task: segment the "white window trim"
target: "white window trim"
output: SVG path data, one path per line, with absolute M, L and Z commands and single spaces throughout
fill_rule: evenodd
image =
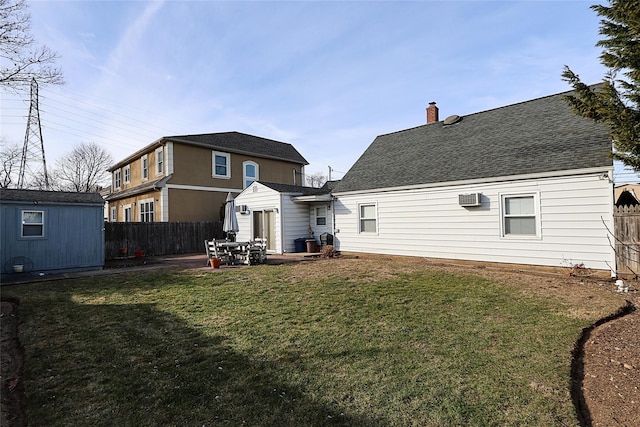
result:
M 113 172 L 113 185 L 115 189 L 120 189 L 122 186 L 122 173 L 121 169 L 118 169 Z
M 131 182 L 131 176 L 130 165 L 128 165 L 124 167 L 123 166 L 122 182 L 125 184 L 127 184 Z
M 21 238 L 28 239 L 41 239 L 45 238 L 46 234 L 45 225 L 45 210 L 23 209 L 25 210 L 21 210 L 20 219 L 21 222 L 20 227 L 20 234 Z M 41 213 L 42 221 L 41 223 L 28 223 L 28 224 L 24 222 L 24 212 L 32 212 Z M 24 225 L 31 225 L 33 226 L 38 225 L 42 225 L 42 233 L 39 235 L 24 235 Z
M 216 178 L 223 178 L 227 179 L 231 178 L 231 157 L 229 153 L 228 153 L 213 151 L 212 154 L 212 176 Z M 226 175 L 222 175 L 216 174 L 216 167 L 215 160 L 216 156 L 226 157 L 227 161 L 227 173 Z
M 148 155 L 146 154 L 141 157 L 141 180 L 146 182 L 149 178 L 149 168 Z M 146 177 L 145 174 L 145 168 L 146 170 Z M 146 169 L 145 166 L 145 162 L 146 164 Z
M 134 212 L 132 204 L 122 205 L 123 210 L 123 214 L 122 219 L 123 217 L 123 222 L 127 222 L 126 219 L 126 210 L 129 209 L 131 210 L 130 222 L 133 222 L 133 214 Z
M 328 208 L 325 206 L 317 206 L 314 208 L 315 224 L 318 227 L 326 227 L 328 224 L 327 217 L 328 219 Z M 318 213 L 318 209 L 324 209 L 324 215 L 319 217 Z M 324 224 L 318 224 L 318 219 L 320 218 L 324 218 Z
M 246 184 L 247 179 L 252 179 L 255 181 L 254 182 L 259 180 L 259 164 L 253 161 L 245 161 L 242 166 L 243 170 L 243 188 L 246 188 L 251 184 L 247 185 Z M 247 165 L 251 165 L 255 167 L 256 175 L 255 177 L 248 177 L 246 174 L 246 167 Z
M 378 206 L 378 202 L 365 202 L 361 203 L 358 203 L 357 208 L 358 215 L 357 218 L 357 226 L 358 234 L 373 235 L 377 235 L 379 230 Z M 361 220 L 364 218 L 361 218 L 361 206 L 374 206 L 375 212 L 375 218 L 365 218 L 368 219 L 375 219 L 375 223 L 376 227 L 375 232 L 361 231 Z
M 539 240 L 542 238 L 541 231 L 540 197 L 539 191 L 532 191 L 528 192 L 519 192 L 499 193 L 499 198 L 500 202 L 499 209 L 500 233 L 500 238 L 510 240 Z M 505 199 L 514 197 L 533 197 L 536 234 L 505 234 Z
M 117 207 L 113 206 L 112 206 L 110 210 L 111 210 L 110 217 L 110 221 L 112 222 L 116 222 L 117 220 Z
M 154 204 L 153 208 L 154 207 L 153 211 L 154 221 L 152 222 L 156 222 L 156 209 L 155 202 L 154 198 L 147 198 L 149 199 L 140 200 L 137 202 L 138 208 L 138 220 L 139 222 L 143 222 L 142 214 L 143 214 L 141 206 L 144 204 L 148 203 L 152 203 Z
M 155 164 L 156 175 L 163 175 L 164 173 L 165 166 L 164 153 L 164 147 L 160 147 L 155 150 L 155 152 L 156 166 Z M 161 165 L 162 169 L 159 169 Z

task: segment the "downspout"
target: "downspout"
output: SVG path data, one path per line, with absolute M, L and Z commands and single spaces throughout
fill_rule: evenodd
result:
M 280 247 L 280 253 L 284 254 L 286 251 L 285 231 L 284 224 L 284 209 L 282 209 L 283 205 L 282 201 L 283 197 L 284 197 L 282 193 L 279 193 L 277 214 L 279 218 L 280 228 L 279 226 L 280 231 L 280 235 L 277 243 L 279 243 Z M 276 246 L 275 251 L 278 252 L 277 248 Z M 294 176 L 295 178 L 295 173 Z
M 331 204 L 332 226 L 332 230 L 334 246 L 334 250 L 338 251 L 338 245 L 336 245 L 336 244 L 338 240 L 336 236 L 337 231 L 336 226 L 335 217 L 336 219 L 335 212 L 335 203 L 336 197 L 333 195 L 331 195 Z

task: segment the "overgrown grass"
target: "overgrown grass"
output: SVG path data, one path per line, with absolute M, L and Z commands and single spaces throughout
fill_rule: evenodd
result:
M 577 425 L 569 393 L 570 351 L 581 329 L 596 319 L 566 315 L 585 303 L 576 300 L 576 308 L 473 275 L 463 275 L 405 265 L 399 260 L 388 260 L 383 271 L 371 260 L 325 260 L 297 265 L 263 266 L 213 273 L 206 271 L 158 271 L 16 286 L 4 289 L 2 294 L 20 297 L 20 338 L 26 350 L 26 386 L 28 394 L 28 419 L 32 425 L 107 425 L 130 426 L 154 425 L 199 426 L 207 425 L 300 426 L 346 425 L 379 426 L 538 425 Z M 598 296 L 613 313 L 620 302 L 603 294 Z

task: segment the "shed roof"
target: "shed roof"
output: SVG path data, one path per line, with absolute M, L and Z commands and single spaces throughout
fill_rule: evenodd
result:
M 95 204 L 104 205 L 104 200 L 98 192 L 71 192 L 49 191 L 36 190 L 16 189 L 5 189 L 0 189 L 0 202 L 8 201 L 13 202 L 42 203 L 57 203 L 80 204 Z
M 308 187 L 296 185 L 258 181 L 259 183 L 280 193 L 294 193 L 298 195 L 312 195 L 327 194 L 331 191 L 329 189 L 324 187 L 322 188 Z
M 611 151 L 611 138 L 607 127 L 574 114 L 563 98 L 566 92 L 465 116 L 455 124 L 445 125 L 442 121 L 392 133 L 378 136 L 336 186 L 335 192 L 355 191 L 501 177 L 612 166 Z

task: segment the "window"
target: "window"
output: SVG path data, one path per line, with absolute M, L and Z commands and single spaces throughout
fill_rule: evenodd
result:
M 163 147 L 159 147 L 161 148 L 156 149 L 155 153 L 156 163 L 156 174 L 158 175 L 163 174 L 164 170 L 163 169 L 164 162 Z
M 121 186 L 121 170 L 119 169 L 115 171 L 114 172 L 113 174 L 114 188 L 120 188 Z
M 148 155 L 144 155 L 141 159 L 141 172 L 142 180 L 144 180 L 148 179 Z
M 213 176 L 216 177 L 226 178 L 230 178 L 230 155 L 227 153 L 222 153 L 213 151 Z
M 502 236 L 539 236 L 539 228 L 537 210 L 537 196 L 533 194 L 525 195 L 506 195 L 502 196 Z
M 316 215 L 316 225 L 319 226 L 323 226 L 327 224 L 326 219 L 327 221 L 326 215 L 327 217 L 327 208 L 324 206 L 320 207 L 316 207 L 315 211 Z
M 243 175 L 244 189 L 252 184 L 251 183 L 259 179 L 258 173 L 259 167 L 257 163 L 251 161 L 243 162 Z
M 124 221 L 127 222 L 131 222 L 132 220 L 132 209 L 131 205 L 127 205 L 123 207 L 124 217 Z
M 111 217 L 110 221 L 113 222 L 117 222 L 117 208 L 115 207 L 111 207 Z
M 130 183 L 130 165 L 128 165 L 123 168 L 124 176 L 124 183 Z
M 153 199 L 148 199 L 150 200 L 145 200 L 140 202 L 139 204 L 140 222 L 154 222 L 154 203 Z
M 22 237 L 44 237 L 44 211 L 22 211 Z
M 376 204 L 363 204 L 359 206 L 359 233 L 373 233 L 377 232 Z

